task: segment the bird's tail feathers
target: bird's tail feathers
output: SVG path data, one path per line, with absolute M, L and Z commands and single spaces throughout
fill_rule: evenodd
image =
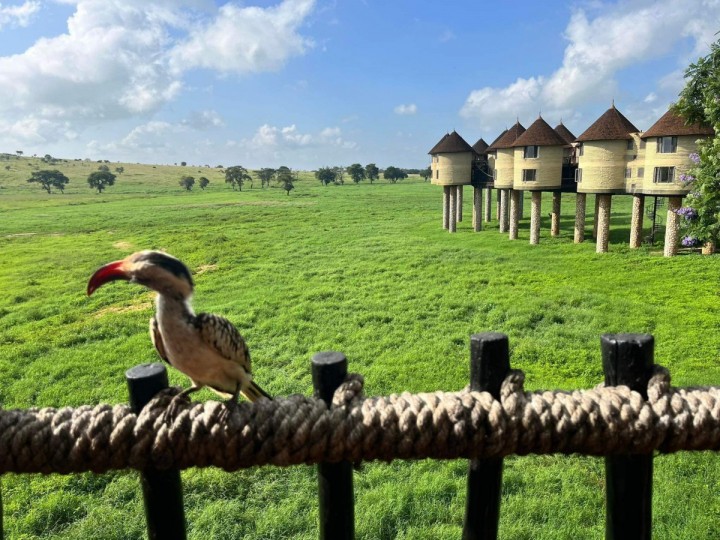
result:
M 249 386 L 241 390 L 241 393 L 249 400 L 254 402 L 262 398 L 272 399 L 273 398 L 252 380 Z

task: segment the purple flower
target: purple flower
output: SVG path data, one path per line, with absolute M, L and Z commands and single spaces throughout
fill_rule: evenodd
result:
M 682 216 L 688 221 L 692 221 L 698 217 L 698 212 L 694 208 L 690 207 L 681 207 L 675 211 L 677 215 Z
M 696 164 L 699 164 L 700 162 L 700 157 L 698 153 L 692 152 L 694 153 L 689 154 L 689 158 Z
M 682 238 L 681 242 L 682 246 L 687 247 L 692 247 L 698 244 L 700 240 L 696 237 L 686 236 Z
M 683 173 L 681 173 L 679 177 L 680 181 L 686 185 L 691 183 L 695 181 L 695 177 L 691 175 Z

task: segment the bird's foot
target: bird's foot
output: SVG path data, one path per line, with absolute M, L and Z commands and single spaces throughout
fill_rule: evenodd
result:
M 224 402 L 224 406 L 218 417 L 220 422 L 224 423 L 228 421 L 230 417 L 239 407 L 237 400 L 237 398 L 230 398 Z
M 191 401 L 189 397 L 185 392 L 181 392 L 181 393 L 173 397 L 168 406 L 163 414 L 162 418 L 162 422 L 166 424 L 171 424 L 179 412 L 183 405 L 189 404 Z

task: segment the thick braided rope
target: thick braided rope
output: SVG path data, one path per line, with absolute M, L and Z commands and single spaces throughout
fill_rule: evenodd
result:
M 362 377 L 352 374 L 336 393 L 330 410 L 322 401 L 298 395 L 253 404 L 241 403 L 229 413 L 225 405 L 217 402 L 182 404 L 170 424 L 161 417 L 177 389 L 161 393 L 137 416 L 125 405 L 0 411 L 0 472 L 99 472 L 122 468 L 215 466 L 230 470 L 265 464 L 286 465 L 345 460 L 349 461 L 436 458 L 500 457 L 512 454 L 574 453 L 600 455 L 720 449 L 720 387 L 678 389 L 670 386 L 669 372 L 657 366 L 648 386 L 648 401 L 626 387 L 602 387 L 574 392 L 552 391 L 524 392 L 522 372 L 512 371 L 503 383 L 500 402 L 485 392 L 426 393 L 367 398 L 362 396 Z

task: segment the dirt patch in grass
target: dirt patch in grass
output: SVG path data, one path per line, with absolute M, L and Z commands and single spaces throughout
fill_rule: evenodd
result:
M 111 313 L 125 313 L 130 312 L 139 311 L 152 308 L 152 301 L 147 301 L 139 304 L 135 304 L 128 306 L 113 306 L 101 309 L 97 311 L 94 315 L 97 318 L 104 316 Z
M 134 247 L 132 243 L 125 241 L 118 241 L 114 243 L 113 242 L 113 247 L 119 250 L 123 250 L 124 251 L 132 249 Z
M 219 265 L 215 264 L 206 264 L 198 267 L 196 271 L 196 275 L 200 275 L 204 273 L 213 271 L 217 269 Z

